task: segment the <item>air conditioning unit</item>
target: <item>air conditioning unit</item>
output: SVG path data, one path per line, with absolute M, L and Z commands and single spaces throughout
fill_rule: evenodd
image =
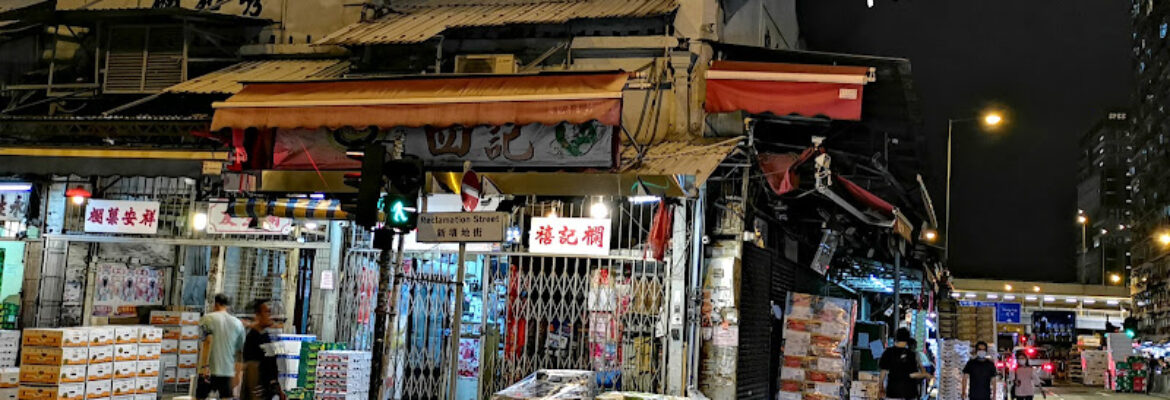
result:
M 517 69 L 516 61 L 514 55 L 508 54 L 473 54 L 469 55 L 458 55 L 455 59 L 455 73 L 509 74 L 516 73 Z

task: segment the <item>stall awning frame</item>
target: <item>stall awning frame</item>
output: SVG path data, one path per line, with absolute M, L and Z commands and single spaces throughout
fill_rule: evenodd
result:
M 706 74 L 706 99 L 704 107 L 708 113 L 723 113 L 744 111 L 755 114 L 771 114 L 783 116 L 795 114 L 807 117 L 825 116 L 833 119 L 848 120 L 860 120 L 863 90 L 865 85 L 875 80 L 875 69 L 868 67 L 728 61 L 714 61 Z

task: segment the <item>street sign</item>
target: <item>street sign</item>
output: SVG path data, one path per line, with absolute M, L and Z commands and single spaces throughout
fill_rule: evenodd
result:
M 86 207 L 84 228 L 84 232 L 143 234 L 156 234 L 160 203 L 156 201 L 133 201 L 90 199 Z
M 418 218 L 416 241 L 420 243 L 482 242 L 503 242 L 508 217 L 506 213 L 494 212 L 490 213 L 423 213 Z
M 611 225 L 611 220 L 607 218 L 598 219 L 590 218 L 554 218 L 534 217 L 531 221 L 531 226 L 529 240 L 529 251 L 533 253 L 586 255 L 608 255 L 610 247 Z
M 996 321 L 999 323 L 1012 323 L 1017 324 L 1021 323 L 1022 306 L 1018 303 L 996 303 Z

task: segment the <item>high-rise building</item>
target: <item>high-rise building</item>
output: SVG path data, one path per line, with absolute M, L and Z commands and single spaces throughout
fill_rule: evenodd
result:
M 1129 190 L 1129 152 L 1132 147 L 1128 112 L 1113 109 L 1080 138 L 1080 152 L 1078 174 L 1078 214 L 1076 220 L 1079 227 L 1077 277 L 1081 284 L 1121 284 L 1127 276 L 1130 222 L 1130 212 L 1127 207 L 1132 203 Z

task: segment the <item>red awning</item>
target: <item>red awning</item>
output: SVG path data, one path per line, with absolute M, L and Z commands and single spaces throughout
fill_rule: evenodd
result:
M 795 168 L 812 158 L 812 156 L 818 152 L 816 148 L 808 148 L 799 154 L 793 153 L 776 154 L 774 153 L 760 153 L 759 158 L 760 166 L 771 189 L 778 195 L 783 195 L 795 189 L 799 184 L 799 175 L 795 172 Z
M 836 179 L 845 189 L 852 196 L 867 207 L 880 212 L 888 217 L 893 217 L 895 207 L 891 204 L 851 181 L 839 175 L 835 175 Z
M 830 118 L 844 120 L 861 120 L 862 88 L 865 84 L 872 81 L 871 67 L 863 67 L 723 61 L 715 61 L 707 72 L 705 110 L 710 113 L 721 113 L 743 111 L 755 114 L 771 113 L 778 115 L 826 116 Z
M 622 90 L 629 75 L 619 72 L 558 74 L 390 79 L 375 79 L 282 83 L 251 83 L 226 101 L 214 103 L 212 129 L 261 127 L 270 128 L 329 128 L 378 126 L 382 128 L 430 126 L 434 127 L 518 124 L 523 125 L 535 123 L 553 125 L 564 122 L 581 123 L 596 120 L 605 125 L 620 126 Z

